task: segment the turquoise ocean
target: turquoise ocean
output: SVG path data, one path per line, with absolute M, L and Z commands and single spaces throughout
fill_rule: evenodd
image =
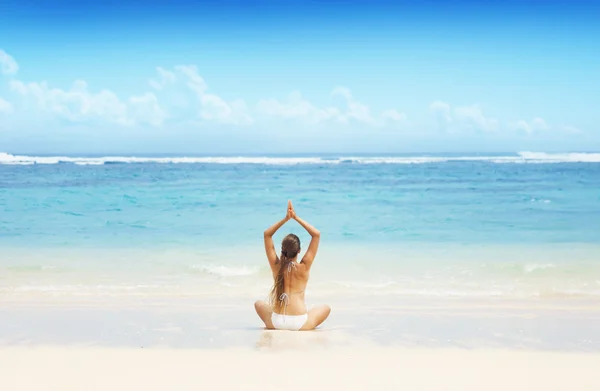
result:
M 184 157 L 164 156 L 135 157 L 119 156 L 22 156 L 0 152 L 0 298 L 14 300 L 31 298 L 214 297 L 264 298 L 271 283 L 262 241 L 262 231 L 284 216 L 288 198 L 293 201 L 298 214 L 322 231 L 322 245 L 312 272 L 308 296 L 372 297 L 569 298 L 600 299 L 600 153 L 523 153 L 488 154 L 363 156 L 353 155 Z M 277 241 L 289 232 L 298 233 L 305 248 L 310 238 L 299 225 L 290 221 L 276 236 Z

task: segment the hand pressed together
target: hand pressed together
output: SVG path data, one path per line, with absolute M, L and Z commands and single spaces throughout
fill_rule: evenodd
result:
M 291 201 L 290 199 L 288 202 L 288 204 L 286 218 L 287 220 L 294 219 L 295 221 L 296 217 L 296 214 Z

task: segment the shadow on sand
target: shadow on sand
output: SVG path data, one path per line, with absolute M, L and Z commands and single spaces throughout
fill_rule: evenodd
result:
M 308 331 L 267 330 L 263 329 L 260 334 L 259 339 L 255 345 L 257 349 L 278 350 L 285 350 L 289 349 L 293 350 L 319 348 L 325 348 L 337 345 L 345 345 L 350 342 L 352 338 L 347 334 L 340 330 L 332 329 L 319 329 Z

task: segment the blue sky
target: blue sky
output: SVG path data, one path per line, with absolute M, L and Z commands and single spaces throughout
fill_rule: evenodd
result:
M 600 2 L 584 1 L 334 1 L 156 1 L 56 2 L 4 0 L 0 10 L 0 151 L 15 153 L 188 153 L 413 152 L 600 150 L 600 128 L 597 124 L 600 88 Z

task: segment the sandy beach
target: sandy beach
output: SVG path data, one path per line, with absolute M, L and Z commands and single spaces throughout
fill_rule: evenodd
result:
M 299 390 L 322 389 L 365 390 L 369 389 L 388 390 L 408 389 L 413 390 L 600 390 L 600 380 L 597 373 L 600 364 L 600 354 L 491 350 L 367 348 L 353 349 L 299 349 L 284 351 L 236 349 L 202 350 L 170 349 L 119 349 L 84 347 L 46 347 L 30 348 L 18 347 L 0 349 L 0 389 L 13 391 L 70 390 L 225 390 Z
M 338 303 L 330 319 L 319 330 L 308 332 L 264 331 L 250 309 L 239 304 L 204 306 L 194 300 L 186 304 L 159 305 L 115 303 L 103 306 L 29 303 L 4 302 L 0 310 L 0 390 L 23 391 L 60 390 L 255 390 L 365 390 L 369 389 L 386 390 L 600 390 L 600 350 L 598 343 L 600 312 L 594 303 L 511 303 L 436 302 L 405 304 L 394 309 L 368 310 Z

